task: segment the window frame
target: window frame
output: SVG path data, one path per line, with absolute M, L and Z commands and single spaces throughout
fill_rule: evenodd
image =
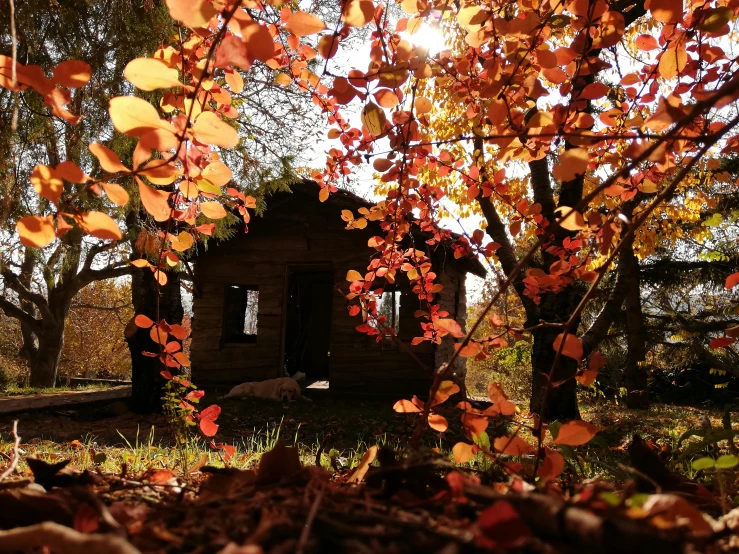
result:
M 237 347 L 254 347 L 258 344 L 259 338 L 259 285 L 255 284 L 247 284 L 225 283 L 223 287 L 223 298 L 222 321 L 221 337 L 220 342 L 221 348 L 225 347 L 230 348 Z M 245 299 L 243 309 L 240 309 L 240 318 L 242 329 L 240 335 L 233 333 L 229 333 L 227 305 L 230 303 L 229 290 L 233 288 L 239 289 L 244 292 Z M 243 325 L 245 321 L 248 305 L 248 292 L 253 291 L 257 293 L 257 318 L 256 333 L 252 334 L 247 334 L 243 332 Z M 238 340 L 239 337 L 254 337 L 250 340 Z

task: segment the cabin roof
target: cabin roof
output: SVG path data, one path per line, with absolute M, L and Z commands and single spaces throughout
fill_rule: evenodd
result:
M 333 192 L 325 202 L 326 205 L 335 206 L 340 209 L 351 209 L 356 210 L 363 207 L 370 208 L 374 203 L 356 194 L 344 189 L 338 189 L 334 194 Z M 279 196 L 293 194 L 302 194 L 318 201 L 318 193 L 320 190 L 320 185 L 314 181 L 305 179 L 290 185 L 291 193 L 285 192 L 277 192 L 272 196 Z M 454 259 L 455 264 L 459 270 L 471 273 L 479 277 L 484 278 L 487 272 L 484 266 L 477 257 L 467 257 L 469 258 Z M 267 197 L 267 211 L 264 217 L 268 217 L 271 198 Z M 463 235 L 450 231 L 453 238 L 458 239 Z M 422 236 L 429 234 L 419 231 L 416 232 Z

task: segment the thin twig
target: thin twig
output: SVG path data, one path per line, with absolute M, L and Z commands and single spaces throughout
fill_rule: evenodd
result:
M 296 549 L 296 554 L 302 554 L 309 537 L 311 529 L 324 493 L 323 487 L 317 494 L 312 505 L 298 543 Z
M 13 456 L 11 460 L 10 466 L 0 475 L 0 481 L 2 481 L 10 475 L 15 471 L 19 462 L 20 454 L 20 450 L 19 445 L 21 439 L 17 432 L 18 420 L 14 420 L 13 424 L 13 428 L 12 435 L 14 437 Z

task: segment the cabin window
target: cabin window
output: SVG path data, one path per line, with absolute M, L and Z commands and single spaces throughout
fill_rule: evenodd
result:
M 386 319 L 384 323 L 385 327 L 394 329 L 397 333 L 399 330 L 400 300 L 401 291 L 393 289 L 386 289 L 378 300 L 377 311 L 378 317 L 384 316 Z M 377 326 L 377 322 L 370 322 L 370 325 Z
M 259 291 L 257 286 L 247 285 L 225 285 L 223 343 L 246 344 L 256 343 L 258 331 Z

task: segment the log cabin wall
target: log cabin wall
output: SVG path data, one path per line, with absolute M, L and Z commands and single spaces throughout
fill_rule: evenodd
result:
M 341 207 L 329 202 L 319 203 L 315 197 L 296 192 L 292 194 L 279 193 L 270 199 L 265 217 L 253 219 L 247 235 L 242 232 L 199 255 L 195 263 L 195 277 L 200 293 L 193 304 L 191 359 L 193 380 L 200 385 L 226 385 L 283 376 L 283 362 L 287 274 L 291 269 L 300 267 L 327 268 L 333 271 L 335 283 L 344 293 L 335 293 L 331 304 L 330 389 L 363 394 L 424 394 L 430 383 L 432 370 L 452 346 L 442 345 L 443 355 L 429 341 L 412 348 L 413 356 L 385 339 L 379 344 L 371 337 L 358 333 L 355 328 L 362 321 L 348 315 L 345 298 L 348 287 L 345 277 L 350 268 L 363 273 L 372 252 L 367 246 L 367 239 L 375 234 L 371 229 L 346 231 L 340 217 Z M 225 286 L 240 285 L 259 289 L 257 340 L 252 344 L 223 344 Z M 420 303 L 406 282 L 400 289 L 399 337 L 408 345 L 413 337 L 421 334 L 419 321 L 413 317 Z M 452 302 L 455 309 L 445 308 L 464 325 L 464 307 L 460 308 L 459 299 L 464 302 L 464 274 L 447 263 L 448 278 L 441 275 L 446 289 L 440 294 L 445 306 Z M 356 210 L 357 206 L 342 206 Z

